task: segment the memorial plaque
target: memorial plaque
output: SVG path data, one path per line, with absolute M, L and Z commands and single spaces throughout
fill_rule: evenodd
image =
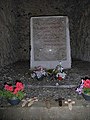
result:
M 50 16 L 46 17 L 46 16 L 44 17 L 31 17 L 31 49 L 31 68 L 35 67 L 40 65 L 46 68 L 55 68 L 57 64 L 59 64 L 60 60 L 62 62 L 62 66 L 65 68 L 71 68 L 71 64 L 70 47 L 70 43 L 69 32 L 68 17 L 64 16 Z

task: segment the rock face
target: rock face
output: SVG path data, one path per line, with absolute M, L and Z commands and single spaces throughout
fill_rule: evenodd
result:
M 71 0 L 73 1 L 68 0 L 62 1 L 64 0 L 36 0 L 18 0 L 0 0 L 0 66 L 4 66 L 11 63 L 15 62 L 19 60 L 28 60 L 30 56 L 29 57 L 30 45 L 30 20 L 31 16 L 58 15 L 65 15 L 69 17 L 70 34 L 71 46 L 71 50 L 72 58 L 75 58 L 80 59 L 86 61 L 90 61 L 90 39 L 89 41 L 90 35 L 90 11 L 90 7 L 89 0 Z
M 17 37 L 16 22 L 15 17 L 16 17 L 14 13 L 15 10 L 13 2 L 4 0 L 5 1 L 0 1 L 0 67 L 5 65 L 9 64 L 18 60 L 18 41 Z

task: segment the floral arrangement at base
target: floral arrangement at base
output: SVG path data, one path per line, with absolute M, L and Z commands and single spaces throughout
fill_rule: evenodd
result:
M 59 80 L 63 80 L 66 76 L 66 72 L 65 74 L 64 69 L 62 66 L 62 63 L 60 61 L 59 65 L 56 66 L 54 70 L 53 68 L 52 72 L 49 72 L 49 75 L 52 77 L 50 78 L 55 78 Z
M 36 68 L 32 71 L 31 76 L 32 78 L 36 78 L 37 80 L 41 80 L 45 77 L 49 77 L 50 79 L 54 79 L 55 78 L 59 80 L 63 80 L 66 76 L 66 74 L 63 69 L 62 64 L 60 61 L 59 65 L 56 66 L 55 69 L 49 69 L 47 70 L 41 66 L 34 67 Z
M 90 78 L 86 77 L 81 79 L 81 83 L 80 84 L 78 88 L 77 86 L 76 92 L 80 93 L 78 94 L 83 94 L 81 93 L 88 95 L 90 95 Z
M 23 92 L 24 88 L 24 84 L 20 81 L 16 80 L 15 85 L 14 85 L 7 83 L 4 84 L 4 88 L 1 90 L 0 91 L 0 96 L 7 99 L 17 98 L 21 100 L 21 98 L 22 100 L 25 95 L 24 90 Z
M 32 78 L 36 78 L 38 80 L 42 80 L 46 75 L 45 69 L 41 66 L 37 66 L 37 68 L 36 66 L 31 75 Z

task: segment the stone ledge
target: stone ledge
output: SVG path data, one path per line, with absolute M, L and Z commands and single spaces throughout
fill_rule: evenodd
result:
M 70 111 L 67 106 L 63 106 L 65 107 L 51 107 L 50 109 L 43 107 L 23 107 L 25 108 L 17 107 L 1 108 L 0 109 L 0 120 L 90 120 L 90 107 L 80 106 L 73 106 L 73 109 Z

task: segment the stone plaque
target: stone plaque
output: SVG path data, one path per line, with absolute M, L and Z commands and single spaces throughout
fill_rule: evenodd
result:
M 50 16 L 46 17 L 32 17 L 31 20 L 31 68 L 35 67 L 36 66 L 40 65 L 46 68 L 55 68 L 57 64 L 59 64 L 60 61 L 62 61 L 62 64 L 64 68 L 69 68 L 71 67 L 71 63 L 70 48 L 70 41 L 69 34 L 68 21 L 68 17 L 64 16 Z

